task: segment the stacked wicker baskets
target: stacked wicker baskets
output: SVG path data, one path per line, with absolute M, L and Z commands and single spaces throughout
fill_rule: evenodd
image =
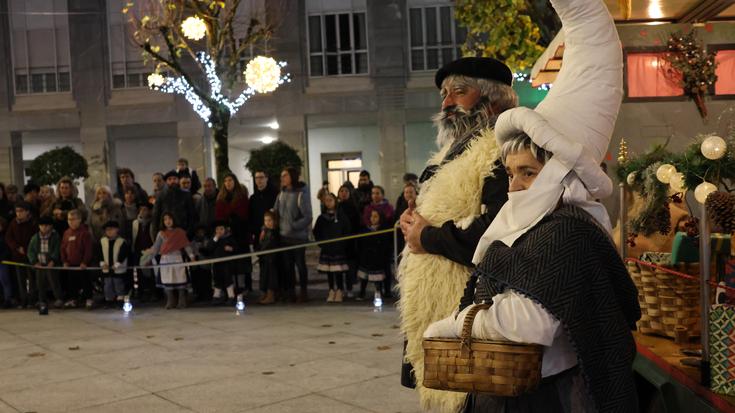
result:
M 479 392 L 508 397 L 521 395 L 536 388 L 541 380 L 542 347 L 538 345 L 471 339 L 472 325 L 477 312 L 490 306 L 482 304 L 473 307 L 465 317 L 461 339 L 447 339 L 433 338 L 423 340 L 424 356 L 424 386 L 433 389 L 464 392 Z
M 700 288 L 697 281 L 680 277 L 667 272 L 660 268 L 651 268 L 647 266 L 640 266 L 634 262 L 628 262 L 628 270 L 639 292 L 639 301 L 642 313 L 641 319 L 638 323 L 639 331 L 646 334 L 655 334 L 683 340 L 700 335 L 700 322 L 699 299 Z

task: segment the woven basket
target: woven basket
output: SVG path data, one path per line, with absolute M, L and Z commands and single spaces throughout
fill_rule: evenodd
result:
M 658 268 L 654 269 L 646 266 L 640 266 L 634 262 L 627 262 L 628 270 L 639 293 L 638 297 L 642 315 L 638 323 L 638 330 L 643 334 L 659 335 L 681 340 L 700 336 L 699 285 L 697 281 L 683 278 Z
M 461 339 L 451 339 L 431 338 L 423 340 L 424 358 L 424 376 L 423 385 L 428 388 L 449 391 L 486 393 L 495 396 L 514 397 L 531 391 L 537 387 L 541 378 L 542 346 L 536 345 L 498 341 L 471 339 L 472 324 L 478 311 L 489 308 L 488 304 L 481 304 L 473 307 L 465 317 Z

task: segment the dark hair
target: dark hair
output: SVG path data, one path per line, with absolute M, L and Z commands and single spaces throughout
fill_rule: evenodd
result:
M 385 195 L 385 191 L 383 187 L 378 185 L 374 185 L 373 188 L 374 189 L 378 189 L 381 193 L 384 197 Z
M 372 209 L 370 213 L 370 215 L 368 215 L 368 220 L 366 224 L 369 225 L 370 225 L 370 220 L 372 213 L 377 213 L 379 217 L 380 220 L 379 225 L 383 225 L 386 221 L 384 214 L 379 210 L 377 209 Z
M 153 209 L 153 205 L 149 202 L 146 202 L 138 204 L 138 209 L 145 207 L 151 209 L 151 210 Z
M 135 181 L 135 176 L 131 169 L 127 168 L 118 168 L 117 171 L 117 177 L 119 182 L 120 176 L 125 174 L 130 175 Z
M 172 228 L 177 228 L 178 226 L 176 220 L 176 218 L 172 212 L 167 212 L 162 213 L 160 225 L 162 229 L 167 229 L 164 223 L 164 219 L 168 216 L 172 218 L 173 224 Z
M 30 182 L 24 186 L 23 191 L 24 195 L 35 191 L 35 192 L 39 192 L 40 191 L 40 187 L 36 184 L 32 182 Z
M 286 171 L 289 175 L 291 179 L 291 185 L 295 187 L 296 187 L 299 181 L 300 177 L 300 172 L 297 168 L 290 166 L 285 168 L 284 167 L 283 171 Z
M 5 184 L 4 184 L 0 182 L 0 190 L 2 193 L 0 196 L 0 201 L 6 201 L 7 199 L 7 193 L 6 189 Z
M 267 171 L 261 169 L 257 169 L 253 172 L 253 176 L 254 178 L 256 174 L 261 173 L 267 178 L 269 177 L 269 175 Z
M 274 224 L 277 228 L 278 224 L 278 215 L 276 211 L 272 210 L 266 210 L 264 214 L 264 218 L 266 217 L 270 217 L 274 222 Z
M 184 158 L 179 158 L 177 161 L 177 163 L 183 163 L 187 165 L 187 169 L 189 165 L 189 164 L 188 160 Z
M 360 177 L 367 176 L 368 178 L 372 178 L 371 177 L 370 173 L 366 170 L 362 170 L 359 175 Z
M 129 188 L 125 188 L 124 193 L 125 194 L 130 193 L 128 192 L 135 194 L 133 195 L 137 195 L 135 188 L 131 187 L 127 187 Z
M 405 175 L 404 173 L 403 180 L 405 182 L 409 182 L 418 181 L 418 177 L 416 174 L 412 173 L 406 173 Z
M 242 198 L 248 199 L 249 195 L 248 191 L 246 187 L 240 183 L 236 175 L 232 173 L 228 173 L 224 175 L 216 200 L 217 201 L 226 201 L 226 197 L 228 192 L 224 183 L 224 182 L 228 177 L 233 179 L 234 183 L 233 196 L 231 202 L 234 203 Z

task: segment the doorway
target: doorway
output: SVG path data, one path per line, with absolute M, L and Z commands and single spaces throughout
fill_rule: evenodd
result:
M 359 174 L 363 168 L 361 152 L 355 153 L 322 153 L 322 176 L 327 178 L 323 180 L 328 183 L 328 188 L 330 192 L 336 195 L 344 182 L 349 181 L 356 187 L 358 186 Z

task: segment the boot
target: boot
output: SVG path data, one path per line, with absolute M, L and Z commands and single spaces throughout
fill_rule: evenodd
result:
M 178 299 L 178 303 L 177 308 L 180 309 L 185 309 L 187 306 L 187 297 L 188 291 L 185 289 L 179 289 Z
M 166 302 L 165 309 L 170 309 L 174 308 L 176 303 L 175 294 L 174 290 L 168 289 L 166 289 L 165 292 L 166 298 Z
M 334 302 L 339 303 L 343 302 L 343 292 L 340 288 L 340 290 L 336 290 L 334 300 Z
M 326 302 L 330 303 L 335 301 L 335 291 L 336 290 L 330 289 L 328 293 L 328 298 L 327 296 Z
M 267 290 L 267 291 L 264 297 L 261 301 L 260 304 L 267 305 L 275 303 L 275 294 L 273 290 Z

